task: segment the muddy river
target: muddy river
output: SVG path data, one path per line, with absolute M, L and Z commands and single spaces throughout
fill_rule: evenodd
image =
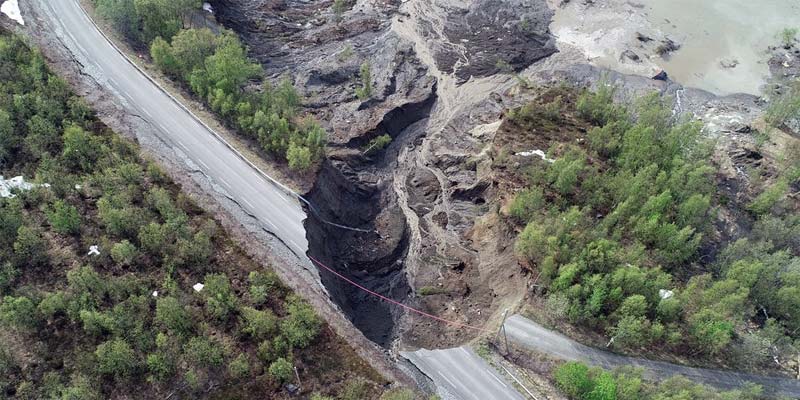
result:
M 551 29 L 561 42 L 579 47 L 593 63 L 625 72 L 646 75 L 658 69 L 666 70 L 672 79 L 682 84 L 707 90 L 719 94 L 727 94 L 739 92 L 759 94 L 768 77 L 767 48 L 781 43 L 780 32 L 786 28 L 800 28 L 800 1 L 796 0 L 610 0 L 587 6 L 574 1 L 557 10 Z M 671 39 L 681 45 L 679 49 L 663 57 L 657 55 L 636 37 L 638 32 L 652 38 L 655 45 L 662 37 Z M 634 62 L 621 56 L 624 50 L 632 50 L 640 59 Z

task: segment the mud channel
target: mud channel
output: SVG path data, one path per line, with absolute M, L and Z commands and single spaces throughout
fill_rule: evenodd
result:
M 309 255 L 370 290 L 402 303 L 411 293 L 404 267 L 409 238 L 407 223 L 393 192 L 393 170 L 397 168 L 398 155 L 403 147 L 414 147 L 425 134 L 425 121 L 435 101 L 435 94 L 422 102 L 410 104 L 387 113 L 382 122 L 364 137 L 352 140 L 344 146 L 332 149 L 317 178 L 315 185 L 306 197 L 316 208 L 316 212 L 310 212 L 305 224 L 309 243 Z M 401 310 L 342 280 L 324 269 L 320 269 L 321 279 L 331 296 L 367 338 L 382 346 L 388 346 L 395 337 L 395 326 Z M 384 151 L 367 156 L 362 152 L 370 139 L 386 134 L 394 139 Z M 368 233 L 340 228 L 329 222 L 372 231 Z

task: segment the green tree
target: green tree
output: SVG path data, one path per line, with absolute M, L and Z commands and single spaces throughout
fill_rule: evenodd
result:
M 134 0 L 96 0 L 95 3 L 99 14 L 112 22 L 116 30 L 125 35 L 128 39 L 135 40 L 139 39 L 140 20 L 134 4 Z
M 94 352 L 97 359 L 97 364 L 98 372 L 108 375 L 112 375 L 118 378 L 126 378 L 132 375 L 136 367 L 136 357 L 135 353 L 129 344 L 125 341 L 121 339 L 115 339 L 99 344 Z
M 223 320 L 227 319 L 231 312 L 235 310 L 238 306 L 237 299 L 232 290 L 228 278 L 223 272 L 219 274 L 209 274 L 205 276 L 205 286 L 203 291 L 205 295 L 206 307 L 211 316 L 219 320 Z
M 346 0 L 335 0 L 332 6 L 332 10 L 334 14 L 334 19 L 337 24 L 341 22 L 343 18 L 343 14 L 347 11 L 347 5 Z
M 617 400 L 617 383 L 615 377 L 610 373 L 605 371 L 601 371 L 594 377 L 594 388 L 590 391 L 586 397 L 587 400 Z
M 71 377 L 70 385 L 61 392 L 60 400 L 98 400 L 102 398 L 101 394 L 98 392 L 97 387 L 90 379 L 83 375 L 79 374 L 76 374 Z
M 308 346 L 318 334 L 322 325 L 321 321 L 309 304 L 305 302 L 295 295 L 291 295 L 288 300 L 286 306 L 288 314 L 281 322 L 281 333 L 293 347 L 300 348 L 304 348 Z
M 150 222 L 150 223 L 141 227 L 138 232 L 138 239 L 143 249 L 152 255 L 160 255 L 164 249 L 164 244 L 166 243 L 167 235 L 166 227 L 155 222 Z
M 556 368 L 553 374 L 555 381 L 559 388 L 571 398 L 576 399 L 585 399 L 587 394 L 593 390 L 594 385 L 589 375 L 589 369 L 586 365 L 576 362 L 568 362 Z
M 372 97 L 373 92 L 372 81 L 371 66 L 367 60 L 360 67 L 359 75 L 359 79 L 361 83 L 361 87 L 356 89 L 355 93 L 360 100 L 364 101 Z
M 277 317 L 269 310 L 260 311 L 250 307 L 243 307 L 241 310 L 242 328 L 242 332 L 256 339 L 263 340 L 275 334 L 277 330 Z
M 308 147 L 290 144 L 286 153 L 286 157 L 290 169 L 298 171 L 304 171 L 311 167 L 312 159 L 312 155 L 310 150 Z
M 217 367 L 222 365 L 224 360 L 224 349 L 220 344 L 205 337 L 199 336 L 190 339 L 184 347 L 184 353 L 187 358 L 194 366 L 206 368 L 207 367 Z
M 60 291 L 54 292 L 46 293 L 37 307 L 37 309 L 42 316 L 46 319 L 52 319 L 58 314 L 66 311 L 66 305 L 67 301 L 64 292 Z
M 192 329 L 192 320 L 190 315 L 179 301 L 173 297 L 168 296 L 158 298 L 156 305 L 156 313 L 155 320 L 167 329 L 177 334 L 182 335 L 189 333 Z
M 80 216 L 77 209 L 73 206 L 59 199 L 55 201 L 51 208 L 46 212 L 48 221 L 56 232 L 66 235 L 69 234 L 75 234 L 79 232 L 81 224 Z
M 731 341 L 733 333 L 733 324 L 715 310 L 709 309 L 703 309 L 689 318 L 689 331 L 696 343 L 698 348 L 710 354 L 715 355 L 725 348 Z
M 64 147 L 62 155 L 63 161 L 67 167 L 86 172 L 90 171 L 98 158 L 102 153 L 100 143 L 98 139 L 78 126 L 73 125 L 66 128 L 63 135 L 63 139 Z
M 38 323 L 36 316 L 36 305 L 28 298 L 24 296 L 15 297 L 11 296 L 5 296 L 0 304 L 0 322 L 4 325 L 14 328 L 21 329 L 34 329 Z
M 41 267 L 48 263 L 49 259 L 47 252 L 48 247 L 47 242 L 43 237 L 41 232 L 37 229 L 21 225 L 17 231 L 17 238 L 13 245 L 14 253 L 17 266 Z
M 168 75 L 177 76 L 182 72 L 180 63 L 173 54 L 172 48 L 168 42 L 160 37 L 156 37 L 150 45 L 150 53 L 156 66 Z
M 190 73 L 198 68 L 202 68 L 207 57 L 213 55 L 219 43 L 238 40 L 230 32 L 224 32 L 221 37 L 217 37 L 210 29 L 205 28 L 201 29 L 189 29 L 181 30 L 177 35 L 173 37 L 171 44 L 171 53 L 176 61 L 178 67 L 177 71 L 184 79 L 188 79 Z

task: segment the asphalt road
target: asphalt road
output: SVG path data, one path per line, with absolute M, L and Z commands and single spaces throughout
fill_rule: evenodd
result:
M 243 209 L 264 224 L 264 228 L 274 234 L 302 259 L 308 248 L 305 231 L 302 222 L 307 217 L 297 198 L 268 179 L 230 148 L 208 128 L 201 123 L 127 61 L 102 35 L 81 8 L 77 0 L 36 0 L 39 4 L 36 8 L 45 12 L 54 23 L 58 36 L 83 65 L 84 73 L 105 84 L 138 111 L 140 116 L 158 129 L 162 139 L 172 147 L 178 157 L 184 160 L 192 169 L 201 171 L 210 180 L 217 191 L 239 204 Z
M 509 340 L 532 350 L 565 360 L 580 361 L 610 369 L 623 366 L 643 367 L 646 378 L 662 380 L 675 375 L 681 375 L 694 381 L 726 390 L 738 388 L 749 382 L 761 385 L 767 392 L 791 398 L 800 398 L 800 380 L 772 377 L 718 370 L 695 368 L 631 357 L 626 357 L 580 344 L 559 333 L 547 329 L 519 315 L 515 315 L 507 319 L 505 326 Z
M 429 350 L 423 349 L 413 352 L 400 352 L 401 355 L 412 363 L 421 371 L 433 380 L 439 390 L 439 394 L 446 400 L 452 399 L 467 400 L 527 400 L 509 382 L 468 347 L 460 347 L 441 350 Z

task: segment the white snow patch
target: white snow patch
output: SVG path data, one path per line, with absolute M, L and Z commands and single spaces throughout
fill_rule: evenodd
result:
M 17 196 L 12 193 L 12 189 L 25 190 L 29 190 L 39 186 L 46 187 L 50 187 L 50 184 L 47 183 L 39 185 L 26 182 L 22 176 L 17 176 L 7 180 L 0 174 L 0 197 L 5 198 L 13 198 Z
M 158 297 L 158 291 L 153 291 L 152 294 L 153 297 Z
M 213 9 L 210 3 L 206 2 L 204 2 L 202 6 L 202 8 L 205 12 L 206 11 L 210 13 L 213 13 Z
M 202 283 L 195 283 L 197 284 L 193 285 L 193 289 L 197 292 L 199 292 L 203 290 L 204 286 Z
M 21 25 L 25 24 L 23 19 L 21 15 L 20 9 L 18 4 L 18 0 L 5 0 L 0 7 L 0 13 L 4 14 Z
M 92 245 L 89 247 L 89 251 L 87 255 L 100 255 L 99 247 L 96 245 Z
M 659 296 L 664 300 L 671 298 L 674 296 L 674 292 L 671 290 L 659 289 Z
M 556 161 L 553 159 L 548 158 L 545 153 L 541 150 L 537 149 L 534 150 L 526 151 L 515 153 L 515 155 L 526 157 L 534 156 L 534 155 L 539 157 L 543 160 L 547 162 L 552 163 Z

